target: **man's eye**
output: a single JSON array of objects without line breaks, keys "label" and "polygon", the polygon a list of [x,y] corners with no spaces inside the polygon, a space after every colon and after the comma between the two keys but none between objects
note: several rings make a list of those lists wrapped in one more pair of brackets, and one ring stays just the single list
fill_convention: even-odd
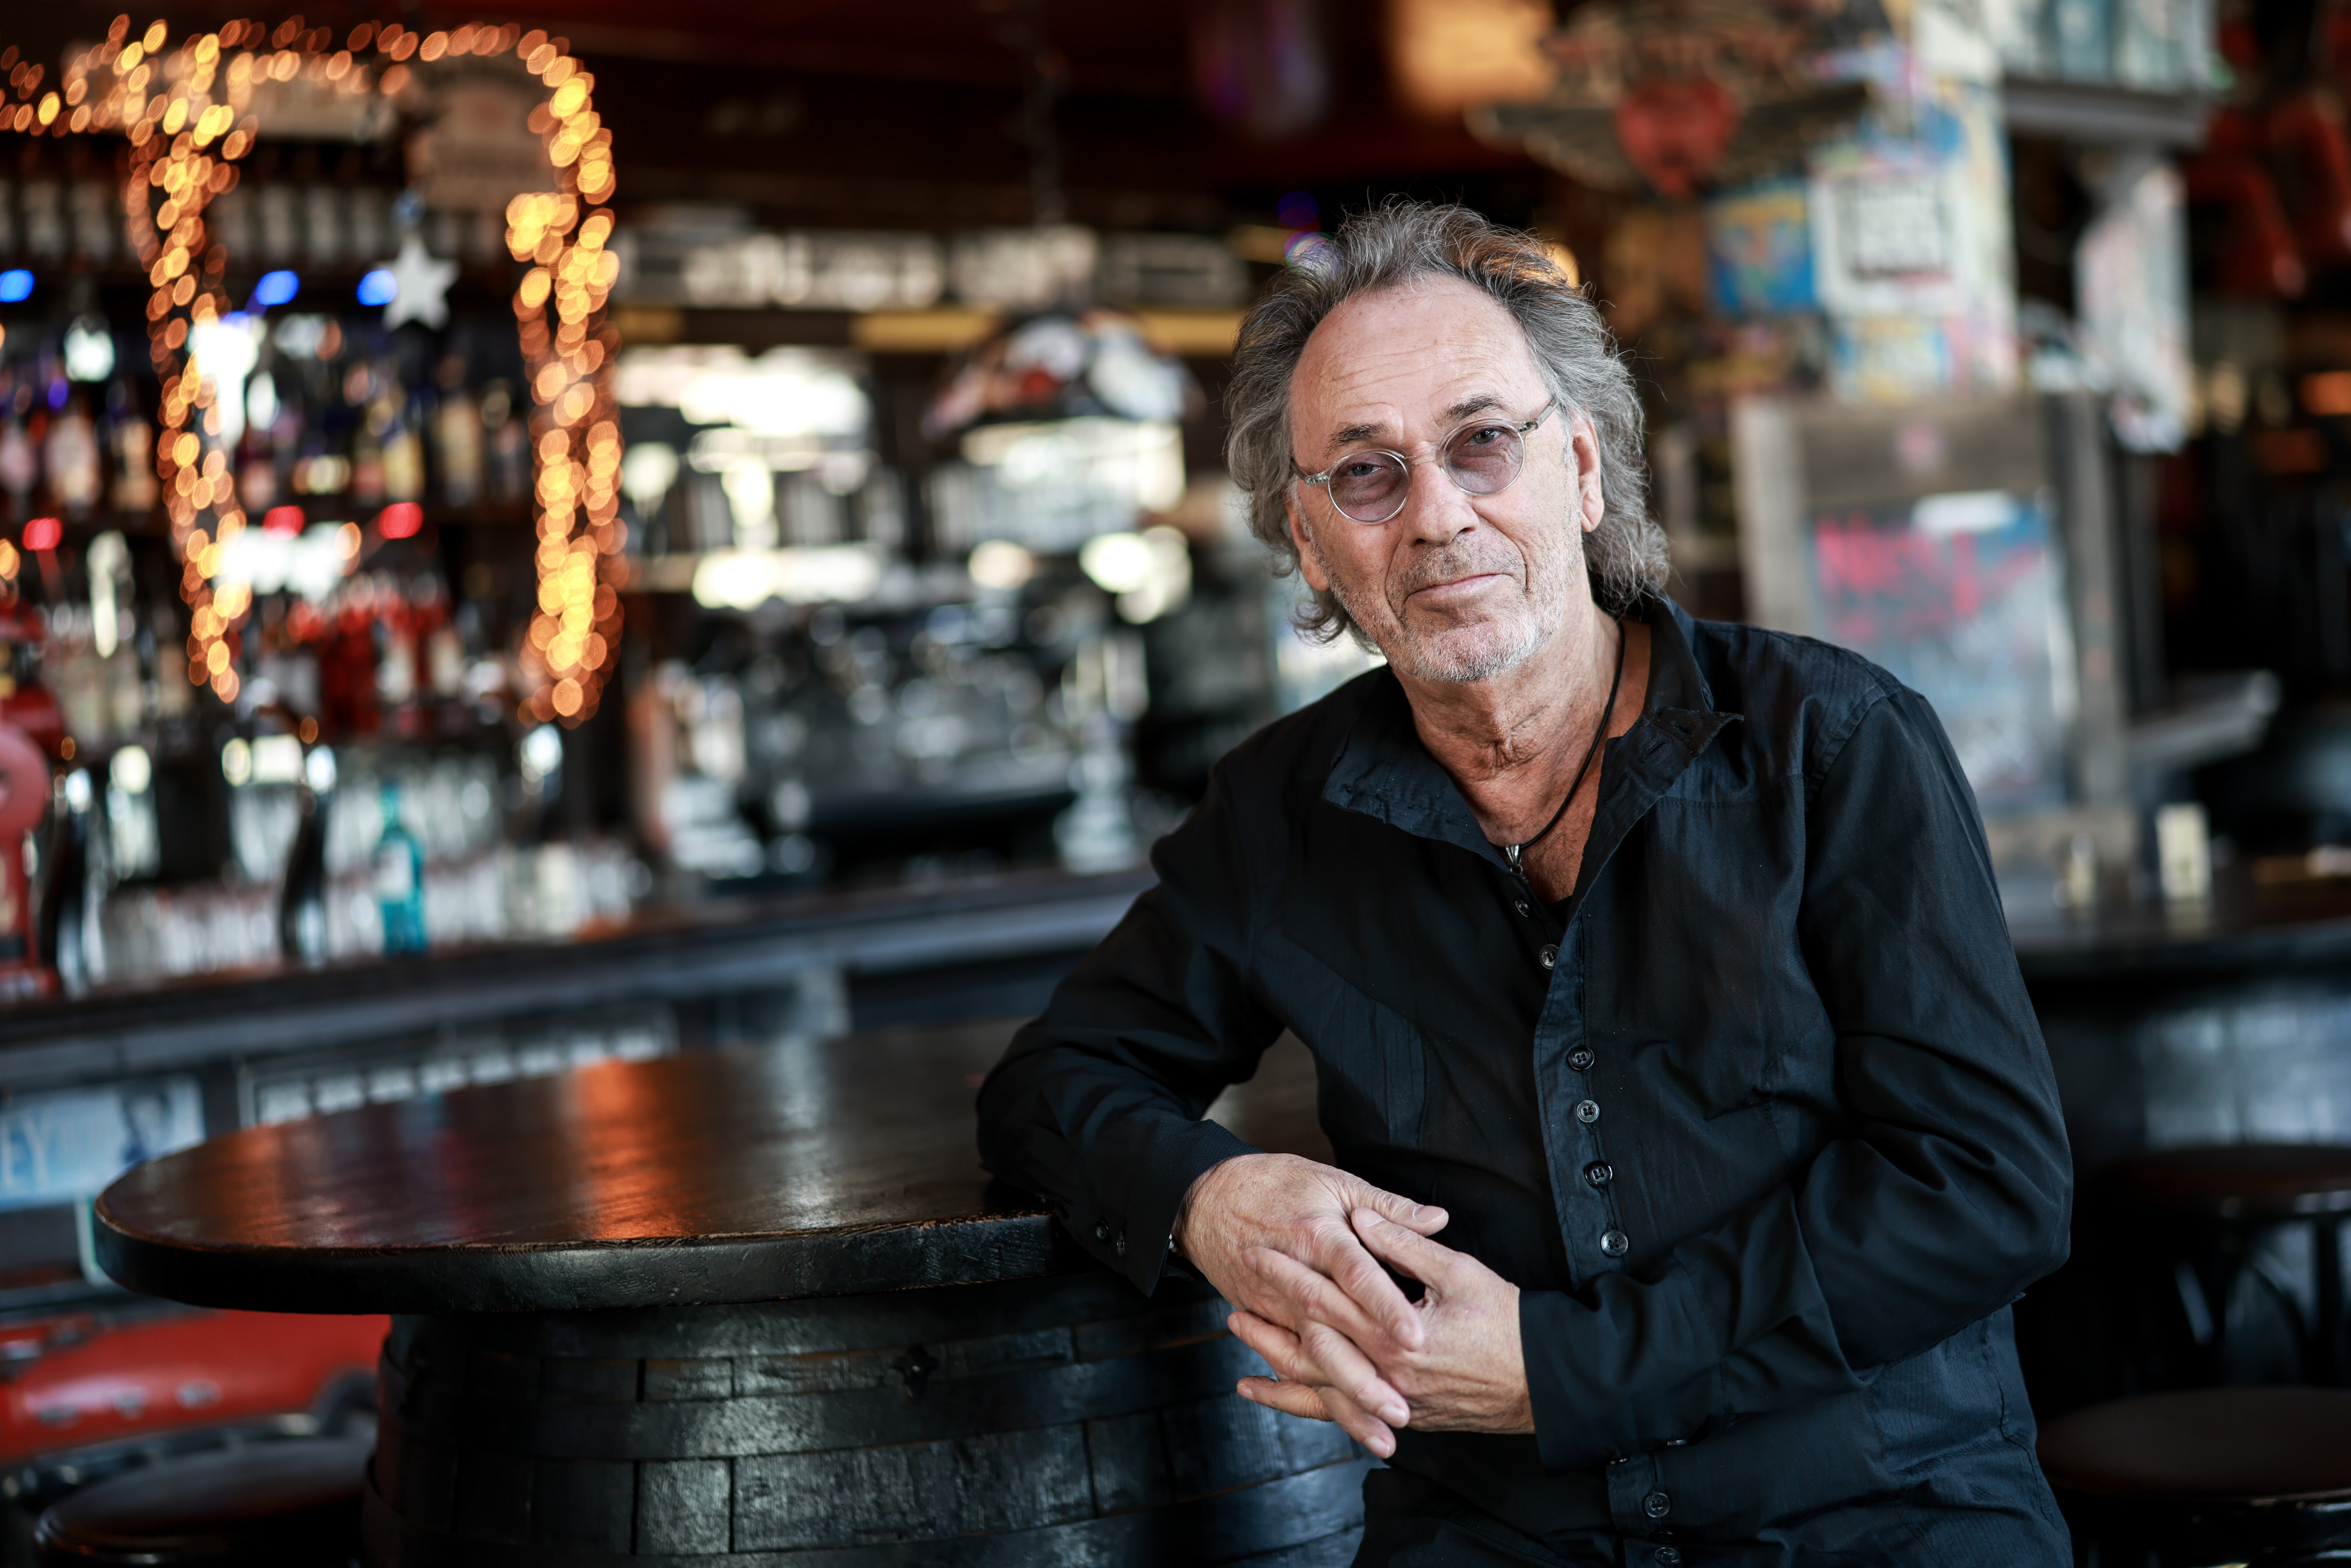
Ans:
[{"label": "man's eye", "polygon": [[1466,432],[1458,443],[1468,448],[1477,449],[1490,446],[1503,441],[1510,433],[1509,426],[1490,425]]},{"label": "man's eye", "polygon": [[1366,479],[1382,472],[1384,465],[1375,461],[1365,460],[1343,464],[1335,472],[1335,476],[1345,479]]}]

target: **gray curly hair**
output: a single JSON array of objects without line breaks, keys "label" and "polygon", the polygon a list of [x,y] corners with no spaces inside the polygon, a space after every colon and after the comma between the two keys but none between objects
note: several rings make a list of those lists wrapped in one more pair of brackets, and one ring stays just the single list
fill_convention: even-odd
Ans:
[{"label": "gray curly hair", "polygon": [[[1273,555],[1276,576],[1296,572],[1300,558],[1289,528],[1284,498],[1295,476],[1289,419],[1290,379],[1316,327],[1347,299],[1433,277],[1454,277],[1481,289],[1510,313],[1524,332],[1549,389],[1565,413],[1588,417],[1595,434],[1604,500],[1604,519],[1583,541],[1591,592],[1604,612],[1620,616],[1646,594],[1661,591],[1670,570],[1666,534],[1647,514],[1643,412],[1632,377],[1598,311],[1532,235],[1497,225],[1466,207],[1396,198],[1346,219],[1332,236],[1323,262],[1289,267],[1241,323],[1228,392],[1228,471],[1249,498],[1251,530]],[[1301,633],[1328,642],[1343,632],[1365,640],[1333,594],[1324,590],[1299,608],[1294,619]]]}]

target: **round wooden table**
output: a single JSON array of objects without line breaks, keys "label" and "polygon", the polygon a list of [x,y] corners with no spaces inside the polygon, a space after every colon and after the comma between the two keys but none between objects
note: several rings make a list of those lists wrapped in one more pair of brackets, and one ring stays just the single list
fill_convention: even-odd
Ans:
[{"label": "round wooden table", "polygon": [[[1081,1252],[1033,1201],[991,1184],[973,1152],[972,1092],[1009,1032],[999,1025],[872,1034],[814,1047],[685,1053],[245,1129],[133,1169],[98,1200],[97,1256],[131,1289],[210,1307],[395,1314],[379,1368],[380,1435],[365,1507],[369,1564],[782,1565],[1177,1563],[1334,1568],[1350,1557],[1366,1458],[1334,1427],[1273,1416],[1231,1393],[1257,1359],[1223,1331],[1223,1305],[1199,1283],[1172,1278],[1148,1301]],[[1259,1146],[1322,1155],[1305,1052],[1288,1042],[1215,1113]]]}]

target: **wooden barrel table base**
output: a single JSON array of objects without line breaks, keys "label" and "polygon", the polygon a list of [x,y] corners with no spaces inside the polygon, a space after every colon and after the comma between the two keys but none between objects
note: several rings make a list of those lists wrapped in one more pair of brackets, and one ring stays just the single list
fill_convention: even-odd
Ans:
[{"label": "wooden barrel table base", "polygon": [[[201,1305],[392,1315],[379,1378],[380,1438],[363,1508],[369,1568],[956,1565],[1335,1568],[1351,1558],[1367,1461],[1336,1427],[1281,1416],[1238,1399],[1232,1384],[1262,1365],[1223,1329],[1224,1310],[1196,1281],[1169,1281],[1148,1301],[1076,1247],[1035,1197],[991,1186],[973,1146],[971,1096],[1011,1027],[997,1023],[611,1063],[240,1130],[134,1167],[93,1206],[99,1263],[127,1287]],[[1297,1046],[1269,1060],[1223,1113],[1237,1134],[1261,1147],[1329,1157],[1315,1122],[1311,1059]]]},{"label": "wooden barrel table base", "polygon": [[584,1568],[605,1564],[789,1564],[796,1568],[879,1568],[883,1565],[1249,1564],[1252,1568],[1343,1568],[1360,1531],[1360,1479],[1370,1463],[1336,1427],[1289,1418],[1238,1399],[1232,1384],[1263,1364],[1224,1329],[1225,1308],[1203,1285],[1171,1280],[1149,1301],[1109,1274],[762,1303],[576,1312],[398,1317],[381,1362],[379,1437],[364,1523],[370,1568]]}]

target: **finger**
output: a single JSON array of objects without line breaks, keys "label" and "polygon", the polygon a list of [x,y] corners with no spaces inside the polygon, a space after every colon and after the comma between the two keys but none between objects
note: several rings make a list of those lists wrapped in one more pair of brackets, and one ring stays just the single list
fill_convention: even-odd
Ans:
[{"label": "finger", "polygon": [[1318,1232],[1307,1263],[1279,1249],[1246,1248],[1239,1260],[1253,1279],[1251,1309],[1296,1331],[1316,1315],[1338,1326],[1363,1343],[1400,1352],[1418,1351],[1426,1342],[1422,1322],[1395,1283],[1350,1231],[1325,1236]]},{"label": "finger", "polygon": [[1250,1376],[1240,1379],[1236,1389],[1244,1398],[1290,1416],[1327,1422],[1332,1419],[1318,1390],[1303,1383],[1257,1376]]},{"label": "finger", "polygon": [[1401,1395],[1357,1345],[1327,1324],[1311,1322],[1300,1339],[1300,1355],[1310,1368],[1319,1371],[1323,1384],[1356,1406],[1392,1426],[1403,1426],[1409,1420],[1409,1406]]},{"label": "finger", "polygon": [[1458,1284],[1458,1270],[1467,1256],[1388,1220],[1368,1208],[1357,1208],[1351,1217],[1356,1233],[1372,1254],[1406,1274],[1441,1291]]},{"label": "finger", "polygon": [[[1281,1302],[1281,1310],[1273,1320],[1292,1333],[1306,1333],[1310,1323],[1325,1323],[1352,1340],[1370,1360],[1385,1366],[1397,1356],[1408,1356],[1420,1348],[1370,1314],[1326,1274],[1319,1274],[1288,1254],[1267,1249],[1249,1249],[1240,1259]],[[1420,1340],[1427,1340],[1427,1332],[1417,1312],[1405,1306]]]},{"label": "finger", "polygon": [[1422,1235],[1432,1235],[1448,1223],[1449,1216],[1442,1207],[1417,1204],[1408,1198],[1357,1180],[1353,1185],[1355,1189],[1350,1196],[1350,1206],[1370,1207],[1385,1218]]},{"label": "finger", "polygon": [[1403,1425],[1409,1419],[1409,1406],[1401,1394],[1350,1340],[1327,1325],[1308,1321],[1298,1333],[1248,1312],[1235,1312],[1228,1321],[1231,1332],[1283,1377],[1332,1389],[1350,1403],[1393,1425]]},{"label": "finger", "polygon": [[1282,1303],[1280,1312],[1258,1312],[1258,1316],[1270,1316],[1290,1331],[1302,1331],[1309,1318],[1330,1324],[1358,1344],[1376,1349],[1388,1341],[1383,1326],[1326,1274],[1319,1274],[1288,1254],[1263,1245],[1241,1252],[1241,1262],[1254,1271],[1266,1293]]},{"label": "finger", "polygon": [[1236,1389],[1243,1397],[1289,1414],[1304,1415],[1334,1421],[1353,1439],[1381,1458],[1392,1457],[1395,1447],[1395,1436],[1385,1424],[1357,1408],[1327,1388],[1319,1389],[1290,1381],[1251,1377],[1240,1380]]},{"label": "finger", "polygon": [[[1278,1375],[1286,1378],[1307,1379],[1310,1370],[1301,1355],[1299,1336],[1280,1325],[1246,1311],[1237,1311],[1228,1316],[1228,1326],[1232,1334],[1265,1361]],[[1320,1377],[1310,1379],[1319,1384]]]},{"label": "finger", "polygon": [[1400,1393],[1381,1375],[1375,1366],[1347,1339],[1325,1324],[1309,1323],[1302,1333],[1296,1333],[1248,1313],[1236,1313],[1228,1320],[1234,1333],[1286,1380],[1304,1382],[1327,1390],[1372,1416],[1393,1426],[1403,1426],[1409,1418],[1409,1406]]},{"label": "finger", "polygon": [[1330,1278],[1374,1320],[1390,1339],[1399,1345],[1417,1351],[1424,1343],[1418,1316],[1396,1284],[1347,1226],[1319,1226],[1309,1235],[1310,1252],[1301,1260]]}]

